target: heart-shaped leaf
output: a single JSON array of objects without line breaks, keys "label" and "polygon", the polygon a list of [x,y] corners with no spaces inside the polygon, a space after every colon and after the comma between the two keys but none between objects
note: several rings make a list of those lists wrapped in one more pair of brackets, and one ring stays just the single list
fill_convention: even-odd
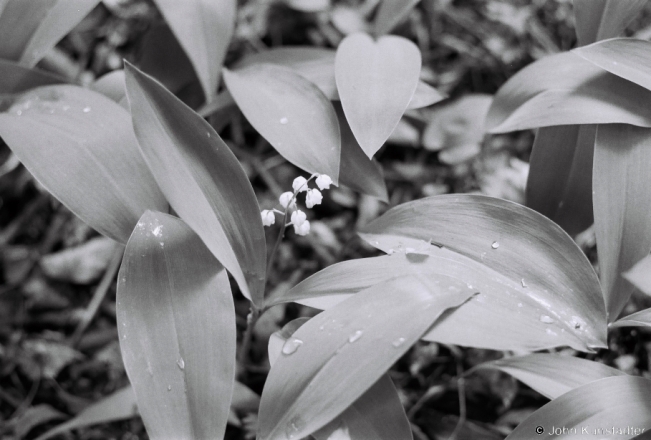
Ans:
[{"label": "heart-shaped leaf", "polygon": [[[100,3],[100,0],[76,0],[73,2],[57,0],[48,11],[46,16],[38,22],[38,27],[31,36],[26,46],[23,50],[20,60],[21,64],[31,67],[35,66],[46,54],[50,50],[84,18],[89,13]],[[22,26],[22,23],[18,22],[16,27]],[[42,1],[34,3],[48,3]],[[24,5],[26,2],[19,2]]]},{"label": "heart-shaped leaf", "polygon": [[[520,284],[530,298],[548,312],[539,319],[543,322],[557,321],[570,329],[576,326],[576,335],[580,335],[587,348],[606,346],[606,320],[603,300],[599,294],[599,282],[590,263],[580,249],[560,227],[536,212],[518,204],[499,199],[475,195],[444,195],[425,198],[397,206],[363,228],[360,233],[361,237],[375,247],[389,253],[410,248],[417,250],[429,242],[436,243],[453,252],[469,258],[482,266],[503,276],[512,286]],[[501,302],[518,303],[518,299],[502,297]],[[433,332],[439,332],[446,319]],[[476,269],[467,269],[468,277]],[[455,330],[446,337],[454,337]],[[447,319],[454,320],[454,314]]]},{"label": "heart-shaped leaf", "polygon": [[[47,72],[27,68],[11,61],[0,59],[0,77],[3,79],[0,82],[0,94],[12,94],[26,91],[33,88],[40,86],[65,83],[65,80]],[[2,97],[0,97],[0,108],[3,108],[2,101]]]},{"label": "heart-shaped leaf", "polygon": [[598,126],[595,149],[593,180],[593,199],[595,215],[595,229],[599,256],[600,278],[609,320],[614,321],[622,311],[633,290],[633,286],[624,280],[621,275],[649,253],[651,249],[651,236],[648,232],[648,220],[651,215],[651,198],[648,191],[651,186],[651,150],[648,145],[651,140],[651,129],[642,128],[618,124],[611,124]]},{"label": "heart-shaped leaf", "polygon": [[629,1],[607,0],[573,0],[577,36],[579,46],[581,46],[601,40],[619,36],[630,22],[637,16],[647,3],[647,0],[633,0]]},{"label": "heart-shaped leaf", "polygon": [[173,208],[202,239],[221,264],[233,275],[244,295],[260,306],[262,302],[265,278],[265,237],[260,215],[260,210],[252,187],[238,160],[209,124],[152,78],[127,63],[126,71],[127,91],[132,113],[133,123],[141,151],[157,181]]},{"label": "heart-shaped leaf", "polygon": [[651,327],[651,308],[645,309],[622,318],[610,324],[610,328],[627,327],[637,327],[635,326]]},{"label": "heart-shaped leaf", "polygon": [[154,0],[158,7],[189,58],[200,81],[207,101],[213,97],[219,83],[222,66],[234,29],[237,4],[237,0],[185,0],[181,2],[174,0]]},{"label": "heart-shaped leaf", "polygon": [[637,288],[651,297],[651,256],[648,255],[639,261],[628,271],[622,274],[624,278],[634,285]]},{"label": "heart-shaped leaf", "polygon": [[128,112],[116,103],[96,92],[70,85],[55,85],[36,88],[24,94],[4,113],[0,114],[0,135],[30,172],[56,197],[73,212],[97,231],[119,242],[126,243],[134,226],[144,211],[148,209],[167,210],[167,203],[139,153]]},{"label": "heart-shaped leaf", "polygon": [[544,215],[559,225],[570,235],[575,235],[589,227],[593,222],[592,191],[592,178],[594,143],[596,132],[596,125],[565,125],[567,126],[544,127],[537,131],[530,160],[530,168],[526,189],[526,205]]},{"label": "heart-shaped leaf", "polygon": [[394,130],[412,98],[417,87],[421,66],[421,55],[417,46],[405,38],[393,36],[382,36],[375,42],[368,34],[358,33],[347,36],[338,47],[335,62],[335,76],[338,90],[344,112],[355,137],[368,157],[372,158]]},{"label": "heart-shaped leaf", "polygon": [[651,92],[637,85],[605,71],[571,52],[567,52],[546,57],[534,62],[517,73],[498,90],[487,116],[486,125],[487,130],[493,133],[501,133],[518,130],[558,125],[609,123],[624,123],[640,126],[651,126],[651,108],[644,103],[651,99]]},{"label": "heart-shaped leaf", "polygon": [[[651,428],[651,380],[639,377],[620,376],[601,379],[573,389],[547,404],[535,412],[522,423],[508,436],[506,440],[530,440],[542,435],[551,436],[556,439],[603,438],[629,439]],[[542,427],[541,432],[537,431],[537,427]]]},{"label": "heart-shaped leaf", "polygon": [[[378,440],[412,440],[411,428],[395,386],[388,374],[383,374],[381,378],[346,410],[327,425],[312,434],[317,440],[331,440],[338,437],[331,437],[338,430],[347,434],[350,440],[364,440],[371,437]],[[297,318],[284,326],[281,330],[274,333],[269,340],[269,358],[272,368],[277,359],[282,355],[283,346],[299,327],[306,323],[309,318]]]},{"label": "heart-shaped leaf", "polygon": [[328,174],[337,185],[339,173],[341,150],[341,142],[337,117],[331,104],[315,85],[288,68],[269,64],[263,64],[249,67],[238,71],[224,71],[224,78],[227,86],[239,108],[253,126],[282,156],[295,165],[311,173]]},{"label": "heart-shaped leaf", "polygon": [[226,272],[195,233],[180,219],[165,214],[147,211],[139,221],[126,247],[124,260],[118,276],[116,313],[122,354],[126,370],[136,395],[141,415],[150,438],[222,438],[226,426],[233,389],[235,369],[236,330],[234,305]]},{"label": "heart-shaped leaf", "polygon": [[367,391],[386,371],[437,319],[447,309],[458,306],[469,298],[472,292],[449,291],[440,289],[421,276],[408,276],[380,284],[363,291],[346,301],[316,316],[300,327],[282,348],[283,355],[278,358],[268,377],[262,394],[259,418],[259,438],[263,440],[281,438],[301,438],[317,430],[335,418]]},{"label": "heart-shaped leaf", "polygon": [[[460,254],[422,242],[420,248],[409,249],[386,256],[347,261],[333,265],[310,277],[284,294],[269,298],[270,303],[294,301],[315,308],[328,309],[358,292],[369,287],[406,274],[423,274],[436,281],[439,287],[454,289],[455,283],[462,283],[475,292],[479,292],[474,301],[469,302],[444,319],[423,337],[426,339],[451,344],[501,350],[533,350],[566,345],[585,351],[589,345],[603,345],[601,337],[605,330],[603,322],[598,323],[597,329],[587,326],[583,317],[583,301],[573,296],[563,298],[543,292],[543,300],[536,289],[520,279],[513,279]],[[447,286],[448,280],[453,280],[453,284]],[[564,316],[558,316],[561,310],[565,312]]]},{"label": "heart-shaped leaf", "polygon": [[511,375],[546,397],[553,400],[573,389],[594,381],[613,376],[626,376],[626,373],[600,363],[571,356],[555,354],[532,354],[524,356],[510,357],[481,364],[474,368],[480,369],[485,368],[497,369]]}]

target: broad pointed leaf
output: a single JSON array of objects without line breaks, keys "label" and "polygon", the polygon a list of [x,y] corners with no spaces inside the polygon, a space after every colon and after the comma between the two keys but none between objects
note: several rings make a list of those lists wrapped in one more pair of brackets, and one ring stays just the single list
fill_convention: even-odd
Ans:
[{"label": "broad pointed leaf", "polygon": [[638,126],[651,126],[651,108],[645,105],[651,98],[651,92],[639,86],[607,72],[573,53],[569,52],[549,56],[539,60],[522,69],[498,90],[487,116],[486,127],[489,132],[498,133],[548,126],[605,123],[626,123]]},{"label": "broad pointed leaf", "polygon": [[[620,376],[606,378],[575,388],[550,402],[534,413],[523,422],[508,436],[506,440],[530,440],[534,438],[552,435],[554,439],[607,438],[629,439],[651,428],[651,380],[639,377]],[[535,434],[537,426],[543,426],[542,434]],[[560,429],[552,432],[553,427]]]},{"label": "broad pointed leaf", "polygon": [[283,354],[277,360],[268,377],[263,391],[259,416],[259,438],[263,440],[281,438],[301,438],[317,430],[335,418],[367,391],[386,371],[437,319],[448,308],[458,306],[468,299],[472,292],[459,293],[440,289],[420,277],[408,276],[377,285],[360,293],[331,309],[316,316],[299,328],[283,347]]},{"label": "broad pointed leaf", "polygon": [[638,15],[647,3],[647,0],[631,0],[627,1],[613,0],[574,0],[574,11],[578,41],[579,46],[581,46],[601,40],[619,36],[630,22]]},{"label": "broad pointed leaf", "polygon": [[633,286],[624,280],[620,274],[630,269],[651,251],[651,236],[648,225],[651,214],[651,200],[649,188],[651,188],[651,147],[651,129],[635,127],[628,125],[610,124],[598,126],[596,141],[593,178],[593,199],[595,214],[595,229],[599,256],[600,278],[609,320],[614,321],[622,311],[633,290]]},{"label": "broad pointed leaf", "polygon": [[[26,91],[33,88],[40,86],[65,83],[65,80],[47,72],[34,69],[30,69],[20,65],[12,61],[4,60],[0,59],[0,77],[3,79],[0,82],[0,95],[8,94],[13,94]],[[5,98],[0,96],[0,99]]]},{"label": "broad pointed leaf", "polygon": [[570,235],[574,235],[588,228],[593,222],[592,191],[592,176],[594,145],[596,125],[568,125],[567,126],[543,127],[537,131],[530,160],[530,169],[526,189],[526,200],[527,206],[539,212],[558,224]]},{"label": "broad pointed leaf", "polygon": [[647,327],[651,327],[651,308],[645,309],[622,318],[610,324],[609,328],[628,327],[634,327],[638,326]]},{"label": "broad pointed leaf", "polygon": [[[542,322],[557,321],[571,328],[578,325],[577,332],[588,345],[605,346],[606,320],[603,300],[599,293],[599,283],[591,265],[581,250],[561,228],[543,216],[518,204],[495,198],[473,195],[446,195],[431,197],[399,205],[363,228],[360,233],[361,237],[375,247],[387,253],[417,249],[430,241],[451,251],[469,258],[485,268],[498,273],[515,285],[520,284],[529,297],[549,313],[540,317]],[[514,298],[507,298],[507,302],[519,302]],[[475,269],[468,269],[469,278]]]},{"label": "broad pointed leaf", "polygon": [[23,0],[9,0],[0,5],[0,25],[0,58],[7,60],[19,61],[24,51],[30,40],[37,30],[40,24],[46,17],[48,13],[58,2],[58,0],[24,1]]},{"label": "broad pointed leaf", "polygon": [[224,78],[227,86],[239,108],[253,126],[282,156],[295,165],[309,172],[329,175],[336,184],[338,180],[341,152],[341,144],[339,128],[335,112],[329,101],[315,85],[288,68],[268,64],[252,66],[238,71],[224,71]]},{"label": "broad pointed leaf", "polygon": [[22,95],[7,112],[0,114],[0,135],[30,172],[56,197],[73,212],[97,231],[117,241],[125,243],[142,213],[148,209],[167,210],[167,203],[139,153],[128,112],[116,103],[96,92],[70,85],[56,85],[37,88]]},{"label": "broad pointed leaf", "polygon": [[151,438],[222,438],[226,426],[233,389],[235,366],[236,333],[234,305],[226,272],[195,233],[180,219],[165,214],[148,211],[143,215],[128,242],[123,263],[118,276],[117,299],[117,319],[121,350],[126,370],[135,391],[141,415]]},{"label": "broad pointed leaf", "polygon": [[385,181],[383,175],[381,166],[375,159],[369,159],[359,145],[351,130],[340,106],[335,104],[341,135],[341,147],[342,149],[340,171],[340,183],[347,186],[356,191],[373,196],[388,204],[388,195]]},{"label": "broad pointed leaf", "polygon": [[234,29],[237,4],[237,0],[185,0],[181,2],[177,0],[155,0],[155,2],[191,61],[204,90],[206,100],[210,100],[216,91],[220,78],[221,69]]},{"label": "broad pointed leaf", "polygon": [[421,66],[421,55],[417,46],[405,38],[393,36],[383,36],[376,42],[366,34],[358,33],[350,35],[343,40],[338,47],[335,62],[335,76],[338,90],[344,112],[355,137],[368,157],[372,158],[394,130],[412,98],[417,87]]},{"label": "broad pointed leaf", "polygon": [[390,33],[400,22],[406,19],[408,15],[420,0],[382,0],[380,4],[374,20],[374,35],[379,36]]},{"label": "broad pointed leaf", "polygon": [[628,38],[617,38],[599,42],[573,50],[573,52],[597,66],[615,75],[630,81],[647,89],[651,89],[651,74],[649,69],[651,68],[651,42],[644,40],[640,40]]},{"label": "broad pointed leaf", "polygon": [[157,181],[174,209],[201,238],[219,261],[233,275],[244,295],[261,306],[265,279],[265,238],[258,203],[250,183],[238,160],[210,125],[152,78],[128,64],[126,70],[127,92],[131,107],[134,127],[141,151]]},{"label": "broad pointed leaf", "polygon": [[606,377],[617,376],[626,376],[626,373],[598,362],[578,358],[573,356],[554,354],[531,354],[523,356],[510,357],[481,364],[476,367],[480,369],[485,368],[497,369],[509,374],[550,399],[555,399],[575,388]]},{"label": "broad pointed leaf", "polygon": [[126,419],[138,416],[138,410],[135,395],[131,386],[127,386],[100,400],[94,403],[70,420],[57,426],[38,437],[36,440],[46,440],[69,430],[97,424]]},{"label": "broad pointed leaf", "polygon": [[[283,46],[246,56],[234,66],[234,71],[248,66],[264,64],[275,64],[290,68],[300,75],[314,84],[331,100],[340,100],[335,79],[335,50],[315,47],[292,47]],[[425,107],[442,100],[445,96],[423,81],[419,81],[413,96],[407,108],[414,109]]]},{"label": "broad pointed leaf", "polygon": [[[412,439],[411,427],[396,389],[388,374],[384,374],[376,383],[339,416],[322,428],[311,435],[318,440],[331,440],[337,437],[330,437],[338,430],[347,434],[350,440],[365,440],[369,438],[380,440],[395,440]],[[306,322],[309,318],[297,318],[284,326],[281,330],[271,335],[269,342],[269,359],[272,366],[282,354],[282,349],[287,340],[292,337],[295,331]]]},{"label": "broad pointed leaf", "polygon": [[[39,23],[38,27],[31,36],[28,43],[24,49],[20,59],[21,64],[31,67],[35,66],[46,54],[50,50],[66,35],[89,13],[100,3],[100,0],[76,0],[72,2],[64,0],[58,0],[48,11],[46,16]],[[42,1],[34,3],[45,3]]]},{"label": "broad pointed leaf", "polygon": [[651,256],[648,255],[639,261],[628,271],[622,274],[624,278],[634,285],[637,288],[651,297]]}]

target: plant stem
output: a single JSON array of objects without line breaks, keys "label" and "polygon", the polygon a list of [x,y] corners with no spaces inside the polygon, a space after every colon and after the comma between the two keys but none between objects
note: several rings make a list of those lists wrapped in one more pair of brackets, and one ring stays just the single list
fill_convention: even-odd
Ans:
[{"label": "plant stem", "polygon": [[239,359],[240,364],[244,366],[248,360],[248,352],[249,352],[253,334],[253,330],[257,321],[259,318],[261,313],[259,308],[252,304],[250,311],[247,317],[247,326],[243,337],[241,349],[239,353]]}]

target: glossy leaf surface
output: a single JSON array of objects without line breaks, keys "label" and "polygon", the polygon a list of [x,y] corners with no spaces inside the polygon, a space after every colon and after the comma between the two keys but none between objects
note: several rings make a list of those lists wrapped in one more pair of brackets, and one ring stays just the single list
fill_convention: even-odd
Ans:
[{"label": "glossy leaf surface", "polygon": [[[395,387],[388,374],[383,374],[381,378],[346,410],[327,425],[312,434],[316,440],[332,440],[332,434],[339,430],[348,435],[351,440],[364,440],[370,438],[381,440],[412,440],[411,427]],[[297,318],[284,326],[281,330],[273,333],[269,341],[269,359],[272,366],[282,354],[282,349],[287,340],[292,337],[295,331],[306,322],[309,318]]]},{"label": "glossy leaf surface", "polygon": [[143,215],[129,240],[118,278],[116,315],[122,355],[127,372],[135,392],[143,421],[151,438],[222,438],[225,429],[233,390],[235,367],[236,331],[234,305],[226,272],[195,233],[180,219],[165,214],[148,211]]},{"label": "glossy leaf surface", "polygon": [[645,105],[651,97],[651,92],[619,77],[609,73],[571,52],[567,52],[543,58],[529,65],[510,78],[498,91],[488,112],[486,123],[487,130],[493,133],[499,133],[547,126],[606,123],[626,123],[638,126],[651,126],[651,108]]},{"label": "glossy leaf surface", "polygon": [[[31,67],[35,66],[46,54],[50,50],[64,37],[87,15],[100,3],[100,0],[76,0],[72,2],[64,0],[57,0],[48,11],[46,16],[39,22],[38,27],[31,36],[26,46],[23,50],[20,60],[21,64]],[[48,3],[41,1],[33,3]]]},{"label": "glossy leaf surface", "polygon": [[173,208],[202,239],[214,255],[234,277],[243,293],[260,306],[262,300],[265,276],[265,239],[258,203],[250,183],[238,160],[209,124],[150,77],[128,64],[126,69],[127,91],[131,107],[134,127],[141,151],[161,188]]},{"label": "glossy leaf surface", "polygon": [[622,318],[610,324],[610,328],[627,327],[637,327],[635,326],[651,327],[651,308],[645,309]]},{"label": "glossy leaf surface", "polygon": [[617,38],[600,42],[573,50],[573,52],[590,62],[603,69],[615,75],[630,81],[647,89],[651,89],[651,74],[649,69],[651,68],[651,42],[645,40],[641,40],[626,38]]},{"label": "glossy leaf surface", "polygon": [[[340,100],[335,79],[335,50],[315,47],[285,47],[274,48],[246,56],[234,66],[234,71],[248,66],[264,64],[275,64],[290,68],[314,84],[331,100]],[[414,109],[429,106],[441,100],[446,97],[423,81],[419,81],[413,96],[407,108]]]},{"label": "glossy leaf surface", "polygon": [[581,46],[601,40],[619,36],[630,22],[639,14],[646,4],[648,0],[632,0],[628,1],[610,0],[573,0],[577,36],[579,46]]},{"label": "glossy leaf surface", "polygon": [[321,309],[328,309],[361,290],[396,277],[408,274],[425,274],[437,285],[445,289],[455,289],[456,283],[464,283],[466,288],[478,293],[474,301],[469,302],[439,322],[437,326],[425,335],[424,339],[458,345],[501,350],[533,350],[566,345],[585,351],[587,346],[603,344],[601,337],[605,329],[605,322],[586,324],[583,315],[583,301],[572,296],[562,297],[539,291],[526,280],[522,286],[522,279],[515,279],[491,269],[480,263],[444,248],[438,248],[423,242],[422,247],[405,254],[404,249],[387,256],[353,260],[335,264],[310,277],[282,296],[269,298],[270,302],[296,301],[302,304]]},{"label": "glossy leaf surface", "polygon": [[497,369],[511,375],[546,397],[550,399],[555,399],[575,388],[606,377],[617,376],[627,376],[624,372],[605,365],[601,363],[566,355],[552,354],[530,354],[530,355],[511,357],[478,365],[477,368],[488,368]]},{"label": "glossy leaf surface", "polygon": [[[577,333],[588,346],[605,346],[606,320],[603,300],[599,293],[599,282],[591,265],[581,250],[561,228],[542,215],[520,205],[500,199],[474,195],[446,195],[426,198],[397,206],[363,228],[359,235],[373,246],[387,253],[405,251],[410,247],[417,250],[430,242],[442,245],[446,249],[475,261],[481,266],[510,280],[511,285],[519,283],[533,301],[548,312],[545,316],[562,323],[570,330],[578,323]],[[541,316],[542,322],[550,320]],[[467,270],[469,278],[472,271]]]},{"label": "glossy leaf surface", "polygon": [[101,423],[107,423],[113,421],[122,420],[138,416],[139,414],[135,395],[131,386],[127,386],[102,399],[92,404],[73,418],[65,423],[61,424],[41,435],[35,440],[46,440],[64,432],[71,430]]},{"label": "glossy leaf surface", "polygon": [[651,295],[651,256],[648,255],[639,261],[629,270],[623,274],[623,277],[631,283],[637,288],[648,295]]},{"label": "glossy leaf surface", "polygon": [[347,119],[356,139],[368,157],[372,158],[394,130],[412,98],[417,87],[421,66],[421,55],[417,46],[406,38],[391,36],[384,36],[375,41],[366,34],[358,33],[350,35],[343,40],[338,47],[335,62],[335,76],[340,99]]},{"label": "glossy leaf surface", "polygon": [[[576,388],[550,402],[534,413],[523,422],[508,436],[506,440],[530,440],[536,436],[536,427],[541,425],[544,429],[542,436],[549,436],[553,425],[560,429],[565,428],[568,432],[552,435],[556,439],[577,439],[589,437],[600,438],[614,438],[629,439],[642,432],[642,428],[648,429],[651,425],[651,380],[640,377],[621,376],[605,378]],[[624,430],[632,426],[629,432],[612,432],[613,427]],[[610,433],[603,430],[610,429]],[[636,433],[635,428],[639,429]]]},{"label": "glossy leaf surface", "polygon": [[419,277],[409,276],[383,283],[361,292],[348,300],[316,316],[299,328],[283,347],[283,355],[278,358],[268,377],[263,391],[259,417],[259,434],[260,439],[301,438],[319,429],[339,415],[373,385],[437,319],[448,308],[458,306],[471,296],[471,290],[462,294],[439,289]]},{"label": "glossy leaf surface", "polygon": [[390,33],[400,22],[406,19],[408,15],[414,7],[421,0],[383,0],[380,4],[374,20],[374,34],[377,36]]},{"label": "glossy leaf surface", "polygon": [[648,193],[651,186],[651,147],[651,130],[628,125],[610,124],[598,126],[596,141],[593,178],[593,199],[595,215],[595,229],[599,256],[600,278],[609,320],[614,321],[622,311],[633,290],[633,286],[624,280],[620,274],[630,269],[651,251],[651,235],[648,227],[651,216],[651,198]]},{"label": "glossy leaf surface", "polygon": [[96,92],[70,85],[57,85],[37,88],[22,95],[7,112],[0,114],[0,135],[36,179],[74,213],[99,232],[119,242],[126,243],[134,226],[144,211],[148,209],[167,210],[167,203],[139,153],[128,112],[111,100]]},{"label": "glossy leaf surface", "polygon": [[594,143],[596,132],[596,125],[565,125],[567,126],[544,127],[537,131],[530,160],[530,169],[526,189],[526,205],[544,215],[559,225],[570,235],[574,235],[588,228],[593,222],[592,191],[592,178]]},{"label": "glossy leaf surface", "polygon": [[316,86],[290,69],[285,67],[263,64],[236,71],[224,71],[224,78],[227,86],[239,108],[256,130],[287,160],[300,168],[312,173],[327,174],[338,184],[341,150],[340,132],[336,114],[330,102]]},{"label": "glossy leaf surface", "polygon": [[200,81],[207,100],[210,100],[216,91],[220,78],[221,69],[234,29],[237,4],[237,0],[185,0],[181,2],[174,0],[155,0],[156,4],[188,56]]}]

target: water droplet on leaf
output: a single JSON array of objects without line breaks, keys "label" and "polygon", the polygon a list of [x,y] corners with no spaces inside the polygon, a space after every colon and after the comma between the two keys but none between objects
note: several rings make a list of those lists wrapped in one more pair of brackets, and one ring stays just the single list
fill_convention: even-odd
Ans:
[{"label": "water droplet on leaf", "polygon": [[282,352],[287,355],[290,355],[296,352],[298,349],[303,343],[303,341],[299,339],[295,338],[290,338],[290,339],[286,341],[284,345],[283,344]]},{"label": "water droplet on leaf", "polygon": [[523,288],[524,288],[528,287],[523,277],[521,280],[521,284]]},{"label": "water droplet on leaf", "polygon": [[297,416],[290,420],[287,425],[286,432],[287,438],[291,440],[297,438],[297,433],[303,429],[304,425],[303,421]]},{"label": "water droplet on leaf", "polygon": [[178,367],[182,370],[184,370],[185,364],[183,358],[179,358],[177,361],[177,363]]},{"label": "water droplet on leaf", "polygon": [[541,322],[549,324],[552,323],[554,323],[554,319],[547,315],[541,315],[540,320]]},{"label": "water droplet on leaf", "polygon": [[284,125],[288,123],[288,118],[284,117],[283,116],[280,120],[280,123]]},{"label": "water droplet on leaf", "polygon": [[491,248],[494,249],[498,249],[500,245],[497,241],[496,241],[492,243]]},{"label": "water droplet on leaf", "polygon": [[83,112],[85,113],[89,113],[91,110],[91,108],[89,107],[85,107],[84,109],[83,107]]},{"label": "water droplet on leaf", "polygon": [[171,385],[168,385],[167,390],[170,391],[171,391]]},{"label": "water droplet on leaf", "polygon": [[397,339],[391,344],[396,348],[401,346],[405,341],[405,340],[406,339],[401,337]]},{"label": "water droplet on leaf", "polygon": [[351,334],[348,339],[349,343],[353,343],[362,337],[363,333],[363,331],[362,330],[358,330]]}]

